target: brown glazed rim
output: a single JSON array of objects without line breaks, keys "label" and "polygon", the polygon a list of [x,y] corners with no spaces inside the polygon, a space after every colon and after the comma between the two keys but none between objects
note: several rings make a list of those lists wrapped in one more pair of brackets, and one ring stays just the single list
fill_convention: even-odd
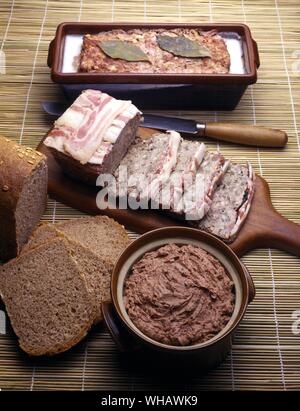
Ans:
[{"label": "brown glazed rim", "polygon": [[[100,23],[64,22],[58,25],[55,38],[51,42],[49,46],[48,57],[48,65],[51,69],[51,77],[54,82],[66,84],[70,83],[83,84],[120,84],[124,83],[139,84],[216,84],[222,85],[224,84],[247,85],[255,83],[257,79],[257,69],[260,64],[258,51],[256,42],[253,39],[249,28],[246,24],[223,23],[189,24],[175,23]],[[219,32],[236,32],[243,38],[243,48],[247,73],[241,74],[188,74],[130,73],[117,74],[113,73],[62,73],[61,70],[64,48],[64,38],[66,34],[78,34],[97,33],[103,30],[122,29],[127,30],[137,28],[162,28],[171,29],[176,27],[193,28],[197,28],[205,31],[215,29]]]},{"label": "brown glazed rim", "polygon": [[[112,301],[118,317],[127,330],[145,343],[160,349],[178,351],[191,351],[205,347],[212,346],[232,333],[242,319],[249,303],[252,301],[255,295],[255,290],[251,276],[244,265],[230,248],[223,242],[214,236],[201,230],[192,228],[171,226],[150,231],[140,237],[129,245],[120,256],[114,268],[112,276],[111,287]],[[144,334],[135,326],[131,322],[127,314],[128,320],[123,314],[119,301],[118,295],[119,275],[124,265],[133,254],[144,246],[154,241],[167,239],[172,237],[177,240],[180,238],[183,240],[199,241],[216,250],[226,260],[234,267],[235,272],[241,283],[240,293],[241,297],[240,306],[229,328],[224,332],[222,331],[211,339],[203,343],[184,347],[167,345],[154,340]],[[177,244],[181,241],[173,241]]]}]

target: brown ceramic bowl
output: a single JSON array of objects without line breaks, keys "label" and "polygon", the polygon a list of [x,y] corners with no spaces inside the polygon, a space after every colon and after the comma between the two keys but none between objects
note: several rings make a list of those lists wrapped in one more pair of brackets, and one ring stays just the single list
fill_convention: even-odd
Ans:
[{"label": "brown ceramic bowl", "polygon": [[[197,367],[206,370],[215,366],[223,360],[230,348],[233,334],[244,315],[248,305],[253,299],[255,295],[255,288],[251,277],[246,268],[237,256],[225,243],[213,236],[197,229],[181,227],[169,227],[151,231],[143,235],[129,245],[122,254],[116,264],[112,276],[111,292],[112,296],[112,303],[103,304],[103,313],[106,324],[112,336],[118,345],[123,351],[139,353],[145,358],[156,357],[176,364],[181,363],[187,364],[197,362]],[[168,243],[197,245],[216,257],[222,264],[234,283],[235,297],[235,306],[231,318],[223,330],[211,339],[199,344],[187,346],[172,346],[161,343],[150,338],[141,332],[131,321],[124,306],[123,297],[123,290],[124,282],[134,263],[142,258],[145,253],[156,249]]]}]

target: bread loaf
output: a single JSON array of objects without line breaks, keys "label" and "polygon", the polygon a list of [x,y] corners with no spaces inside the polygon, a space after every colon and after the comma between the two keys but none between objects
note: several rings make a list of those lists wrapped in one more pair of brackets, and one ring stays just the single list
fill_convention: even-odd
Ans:
[{"label": "bread loaf", "polygon": [[17,256],[28,239],[32,231],[39,221],[45,209],[47,192],[47,166],[45,156],[29,147],[21,146],[8,139],[0,136],[0,230],[1,234],[0,239],[0,260],[6,260]]}]

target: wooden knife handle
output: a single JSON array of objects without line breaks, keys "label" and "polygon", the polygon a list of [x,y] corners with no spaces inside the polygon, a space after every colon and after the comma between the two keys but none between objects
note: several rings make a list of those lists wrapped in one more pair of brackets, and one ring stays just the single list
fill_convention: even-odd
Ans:
[{"label": "wooden knife handle", "polygon": [[287,135],[284,131],[260,126],[246,125],[215,122],[210,123],[206,123],[204,134],[206,136],[216,138],[223,141],[246,145],[264,147],[284,147],[287,143],[288,139]]}]

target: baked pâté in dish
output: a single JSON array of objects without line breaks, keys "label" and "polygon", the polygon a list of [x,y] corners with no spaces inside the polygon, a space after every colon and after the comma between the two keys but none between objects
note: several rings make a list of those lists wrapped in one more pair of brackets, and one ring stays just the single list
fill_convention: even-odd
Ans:
[{"label": "baked p\u00e2t\u00e9 in dish", "polygon": [[83,36],[83,42],[79,62],[79,71],[91,73],[95,72],[102,73],[155,73],[162,74],[166,73],[217,74],[224,74],[230,71],[230,56],[223,38],[214,30],[204,32],[198,29],[181,28],[167,29],[146,29],[117,30],[103,31],[97,34],[87,34]]},{"label": "baked p\u00e2t\u00e9 in dish", "polygon": [[[137,138],[124,157],[115,173],[116,183],[112,185],[111,190],[117,194],[135,201],[142,208],[158,209],[174,218],[184,220],[191,226],[200,228],[213,234],[228,242],[232,242],[241,228],[249,212],[254,192],[254,181],[255,177],[250,164],[236,164],[227,159],[219,152],[209,152],[203,143],[184,139],[177,133],[173,131],[161,134],[155,134],[151,138],[143,139]],[[126,170],[128,186],[123,185],[123,170]]]},{"label": "baked p\u00e2t\u00e9 in dish", "polygon": [[187,245],[168,244],[146,254],[137,262],[133,266],[124,284],[124,304],[129,317],[135,326],[144,334],[152,339],[167,345],[184,346],[199,344],[209,340],[222,331],[230,319],[233,312],[235,299],[233,283],[223,266],[216,258],[199,247],[191,244]]},{"label": "baked p\u00e2t\u00e9 in dish", "polygon": [[[210,152],[203,143],[182,138],[179,133],[171,130],[165,133],[154,134],[150,138],[144,139],[137,137],[139,125],[142,119],[142,113],[129,101],[117,100],[99,91],[86,89],[55,123],[44,142],[51,150],[65,172],[73,178],[95,186],[100,174],[112,175],[112,183],[107,182],[106,190],[118,202],[121,198],[128,200],[128,208],[159,209],[175,218],[184,220],[190,225],[201,228],[229,242],[234,240],[249,212],[254,192],[254,174],[250,164],[236,164],[227,159],[219,152]],[[130,202],[136,203],[132,208]]]}]

